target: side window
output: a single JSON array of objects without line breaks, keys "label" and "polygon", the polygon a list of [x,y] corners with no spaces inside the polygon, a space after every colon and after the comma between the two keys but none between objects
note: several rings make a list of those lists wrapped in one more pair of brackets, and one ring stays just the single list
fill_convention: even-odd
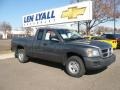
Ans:
[{"label": "side window", "polygon": [[51,30],[47,31],[45,38],[45,40],[54,41],[59,41],[58,37],[57,36],[54,31],[49,31]]},{"label": "side window", "polygon": [[50,40],[50,31],[47,31],[45,38],[45,40]]},{"label": "side window", "polygon": [[39,30],[37,38],[38,40],[42,40],[43,35],[44,31],[45,30],[40,29],[42,30]]}]

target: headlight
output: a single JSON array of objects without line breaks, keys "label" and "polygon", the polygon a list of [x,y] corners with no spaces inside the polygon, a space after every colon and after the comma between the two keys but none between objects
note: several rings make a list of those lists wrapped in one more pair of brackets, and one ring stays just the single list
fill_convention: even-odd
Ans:
[{"label": "headlight", "polygon": [[98,49],[94,49],[90,48],[91,49],[87,49],[87,56],[89,57],[93,57],[100,56],[99,50]]},{"label": "headlight", "polygon": [[113,48],[111,48],[111,52],[113,55]]}]

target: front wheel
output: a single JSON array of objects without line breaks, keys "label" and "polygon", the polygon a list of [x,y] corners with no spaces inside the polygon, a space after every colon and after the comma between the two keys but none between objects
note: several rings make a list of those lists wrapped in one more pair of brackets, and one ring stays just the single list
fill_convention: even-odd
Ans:
[{"label": "front wheel", "polygon": [[84,64],[82,60],[79,56],[72,56],[69,58],[68,59],[66,63],[66,70],[68,74],[74,77],[80,77],[85,74],[85,68]]},{"label": "front wheel", "polygon": [[28,57],[27,57],[24,49],[18,49],[17,55],[19,62],[24,63],[28,62]]}]

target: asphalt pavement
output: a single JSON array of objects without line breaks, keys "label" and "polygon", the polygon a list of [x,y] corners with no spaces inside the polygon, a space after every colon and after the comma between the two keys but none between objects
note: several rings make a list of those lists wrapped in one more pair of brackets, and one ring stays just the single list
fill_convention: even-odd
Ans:
[{"label": "asphalt pavement", "polygon": [[8,58],[8,56],[8,55],[6,56],[7,58],[1,59],[0,60],[0,90],[120,90],[120,50],[115,50],[114,53],[115,53],[117,57],[116,62],[111,65],[106,69],[95,71],[90,71],[85,75],[79,78],[75,78],[68,75],[64,72],[64,68],[59,64],[52,63],[48,62],[44,62],[43,60],[39,60],[35,59],[31,60],[31,62],[26,63],[22,64],[16,59],[12,57]]}]

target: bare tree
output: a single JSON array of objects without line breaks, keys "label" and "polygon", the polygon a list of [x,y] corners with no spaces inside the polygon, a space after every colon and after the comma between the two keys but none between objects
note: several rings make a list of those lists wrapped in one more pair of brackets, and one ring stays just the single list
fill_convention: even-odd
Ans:
[{"label": "bare tree", "polygon": [[94,29],[97,34],[100,35],[106,33],[111,33],[113,30],[113,28],[109,27],[101,26],[99,26]]},{"label": "bare tree", "polygon": [[30,27],[26,27],[24,28],[25,30],[26,36],[31,36],[33,31],[34,30]]},{"label": "bare tree", "polygon": [[3,38],[6,39],[7,39],[8,35],[12,34],[11,33],[12,28],[10,24],[6,22],[2,22],[1,24],[0,22],[0,31],[4,33]]},{"label": "bare tree", "polygon": [[[95,27],[100,24],[103,23],[110,21],[112,21],[114,17],[115,18],[119,18],[120,14],[120,9],[118,9],[120,6],[120,0],[115,0],[115,13],[114,10],[114,0],[93,0],[93,20],[84,21],[82,22],[81,20],[81,24],[85,25],[86,27],[86,33],[89,34],[90,34],[90,30],[94,27]],[[77,1],[79,0],[75,0]]]}]

